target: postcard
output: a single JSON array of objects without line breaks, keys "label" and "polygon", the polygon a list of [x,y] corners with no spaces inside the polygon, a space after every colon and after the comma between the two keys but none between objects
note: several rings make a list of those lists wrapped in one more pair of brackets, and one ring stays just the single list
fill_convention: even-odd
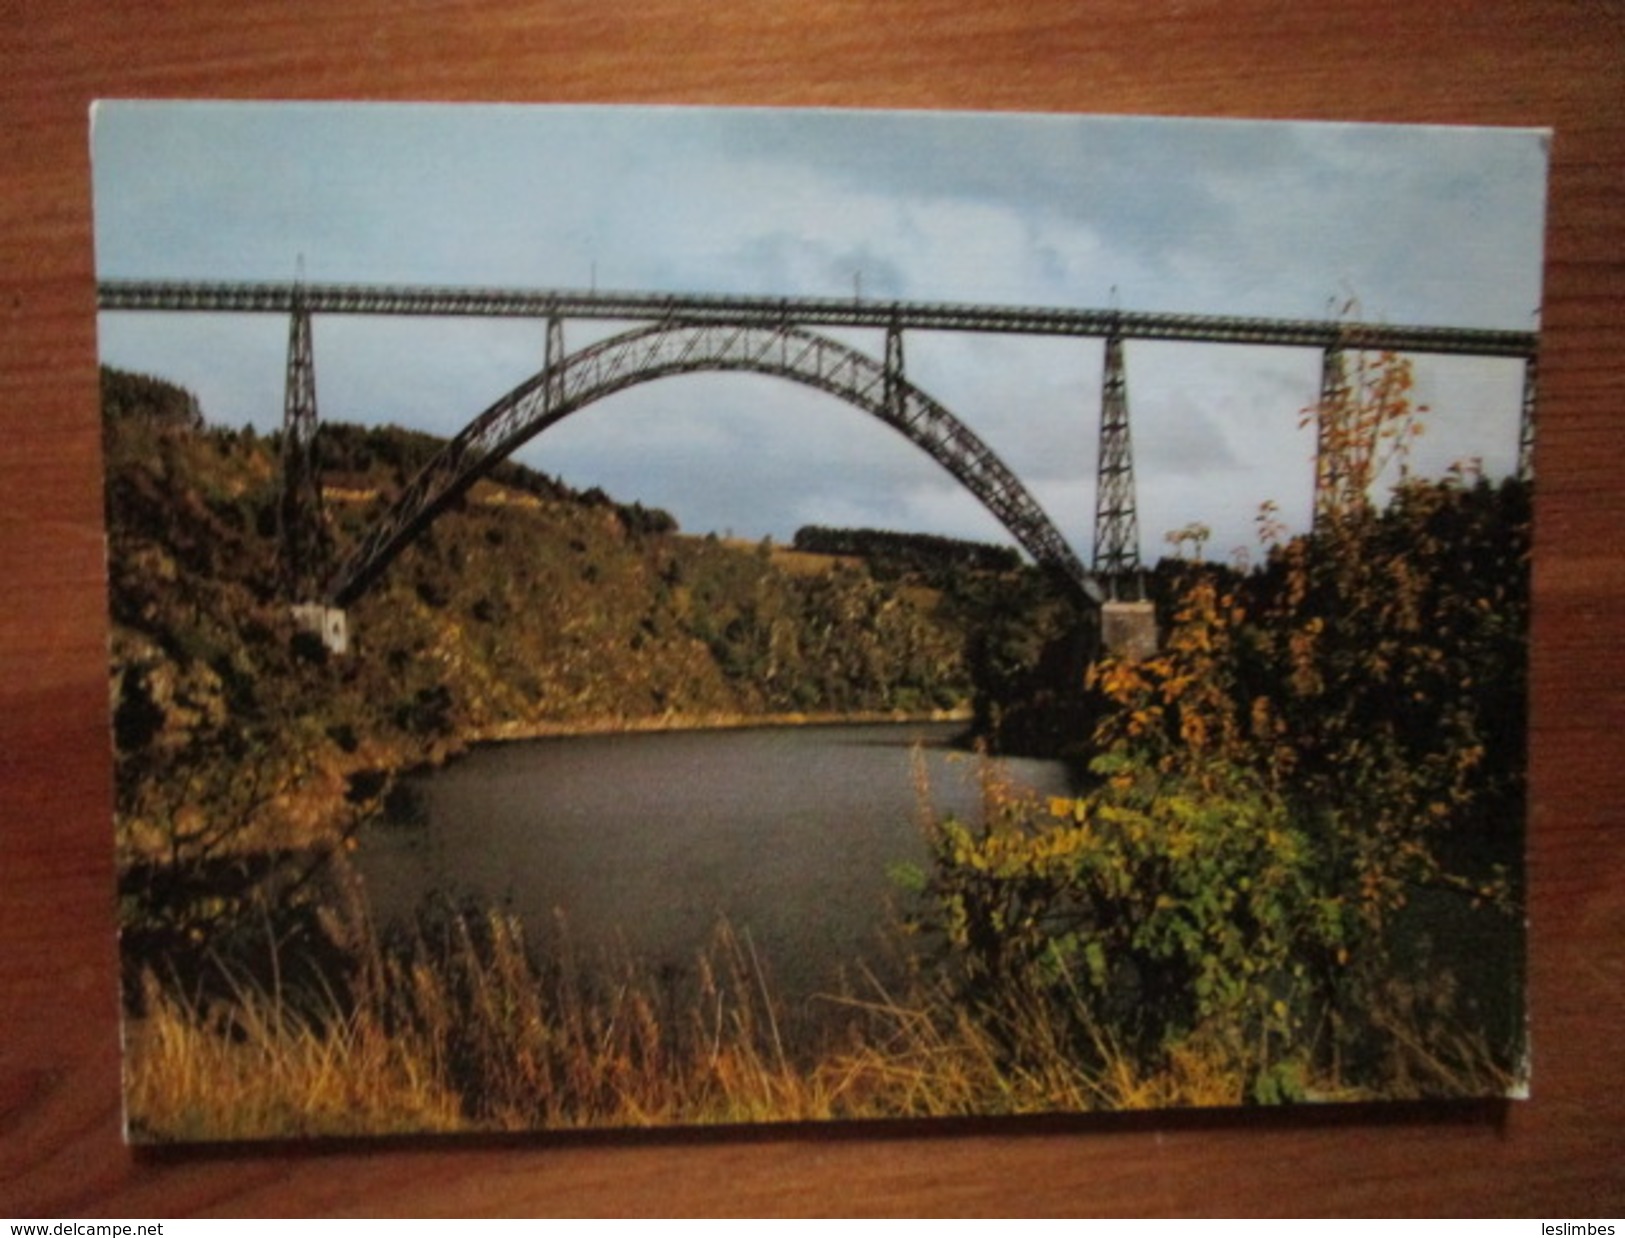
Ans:
[{"label": "postcard", "polygon": [[92,116],[127,1137],[136,1143],[890,1119],[1524,1095],[1531,1071],[1523,985],[1529,570],[1547,150],[1544,131],[998,114],[756,109],[107,101]]}]

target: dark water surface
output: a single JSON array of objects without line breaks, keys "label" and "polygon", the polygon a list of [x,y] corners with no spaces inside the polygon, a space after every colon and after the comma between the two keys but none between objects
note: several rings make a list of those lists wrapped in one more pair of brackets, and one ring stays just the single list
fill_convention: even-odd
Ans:
[{"label": "dark water surface", "polygon": [[[528,938],[545,950],[558,948],[561,916],[577,959],[586,967],[609,951],[626,950],[657,975],[687,977],[722,919],[753,947],[777,993],[792,1013],[863,964],[887,975],[889,954],[883,942],[902,896],[887,871],[898,862],[924,863],[912,754],[920,749],[936,811],[979,820],[978,758],[949,746],[958,724],[883,724],[795,727],[560,738],[496,745],[405,781],[390,818],[364,835],[357,859],[376,915],[387,923],[440,893],[508,908],[523,921]],[[1012,781],[1043,794],[1066,794],[1068,775],[1059,762],[1007,759],[997,762]]]}]

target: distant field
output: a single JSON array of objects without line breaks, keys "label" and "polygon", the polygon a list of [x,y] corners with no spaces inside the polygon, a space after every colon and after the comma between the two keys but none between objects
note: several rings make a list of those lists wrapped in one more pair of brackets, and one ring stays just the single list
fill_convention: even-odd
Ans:
[{"label": "distant field", "polygon": [[858,556],[845,556],[799,551],[793,549],[774,547],[770,561],[777,567],[791,574],[808,576],[830,573],[840,566],[852,566],[863,562]]}]

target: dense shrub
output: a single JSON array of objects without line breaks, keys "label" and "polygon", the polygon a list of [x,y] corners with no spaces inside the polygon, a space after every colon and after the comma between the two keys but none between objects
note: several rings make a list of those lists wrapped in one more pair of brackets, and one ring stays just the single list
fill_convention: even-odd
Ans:
[{"label": "dense shrub", "polygon": [[[1089,672],[1101,712],[1093,732],[1095,785],[1084,795],[1043,805],[994,795],[981,824],[939,824],[925,920],[945,941],[944,968],[962,999],[1000,1032],[1018,1070],[1037,1018],[1085,1061],[1126,1053],[1141,1071],[1163,1071],[1194,1048],[1233,1077],[1236,1096],[1268,1101],[1297,1095],[1310,1077],[1389,1094],[1402,1085],[1449,1091],[1498,1091],[1515,1078],[1522,1052],[1521,1015],[1505,1007],[1519,968],[1528,535],[1526,486],[1456,477],[1401,485],[1387,509],[1343,512],[1316,533],[1274,545],[1264,566],[1249,575],[1187,563],[1179,572],[1164,650],[1147,661],[1104,660]],[[1437,940],[1428,918],[1444,910],[1476,948],[1492,951],[1497,992],[1462,992],[1463,950]],[[1415,1083],[1417,1054],[1426,1060],[1429,1082]]]}]

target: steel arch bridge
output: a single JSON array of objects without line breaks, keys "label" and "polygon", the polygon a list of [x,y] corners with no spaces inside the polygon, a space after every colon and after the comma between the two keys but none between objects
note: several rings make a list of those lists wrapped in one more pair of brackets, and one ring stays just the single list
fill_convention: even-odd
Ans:
[{"label": "steel arch bridge", "polygon": [[485,410],[431,460],[327,582],[323,596],[330,605],[345,607],[363,592],[416,535],[498,462],[570,414],[620,391],[674,375],[708,372],[749,372],[783,378],[835,396],[879,419],[929,454],[985,505],[1040,566],[1050,569],[1097,604],[1105,593],[1019,479],[980,438],[937,401],[903,377],[901,333],[889,328],[884,364],[829,337],[787,323],[778,325],[659,322],[635,328],[563,356],[556,319],[549,328],[548,365]]},{"label": "steel arch bridge", "polygon": [[[357,597],[407,543],[497,461],[564,416],[619,390],[673,374],[736,370],[777,375],[833,394],[883,420],[933,456],[996,515],[1033,559],[1076,586],[1090,603],[1139,595],[1140,558],[1124,349],[1126,339],[1310,348],[1322,352],[1321,407],[1334,407],[1347,387],[1345,353],[1365,350],[1521,359],[1525,372],[1518,449],[1519,473],[1531,475],[1539,336],[1533,332],[1314,320],[859,299],[348,284],[103,280],[97,285],[100,310],[286,314],[290,319],[280,516],[286,590],[300,611],[332,612]],[[315,313],[545,319],[547,348],[545,368],[482,413],[427,467],[334,574],[326,571],[328,551],[315,444],[318,428],[310,319]],[[1096,506],[1091,564],[1087,570],[1017,478],[977,436],[903,376],[903,339],[906,330],[1095,338],[1105,342],[1098,439]],[[1315,519],[1334,506],[1350,472],[1329,415],[1320,418],[1315,459]],[[563,323],[577,320],[643,324],[567,357],[563,348]],[[885,329],[883,363],[814,331],[828,326]]]}]

